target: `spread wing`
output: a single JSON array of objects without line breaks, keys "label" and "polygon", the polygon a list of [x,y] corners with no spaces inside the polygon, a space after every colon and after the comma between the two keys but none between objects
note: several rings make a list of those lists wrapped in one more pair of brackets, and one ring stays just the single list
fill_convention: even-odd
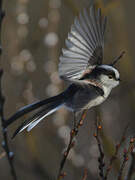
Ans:
[{"label": "spread wing", "polygon": [[76,17],[74,23],[71,27],[71,30],[66,41],[66,49],[62,49],[62,54],[60,57],[59,70],[59,74],[62,79],[70,81],[78,80],[87,72],[89,72],[98,65],[102,64],[103,57],[104,39],[104,34],[106,26],[106,17],[102,17],[101,14],[101,10],[99,9],[96,11],[94,6],[91,6],[89,10],[84,9],[83,13],[80,14],[79,17]]}]

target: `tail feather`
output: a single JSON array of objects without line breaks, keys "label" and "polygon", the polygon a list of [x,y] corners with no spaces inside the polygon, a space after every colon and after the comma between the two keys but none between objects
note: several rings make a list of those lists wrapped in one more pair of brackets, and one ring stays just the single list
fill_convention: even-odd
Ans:
[{"label": "tail feather", "polygon": [[6,121],[5,128],[13,122],[21,117],[26,114],[37,109],[40,109],[36,112],[22,123],[17,129],[14,133],[12,137],[13,138],[20,132],[27,128],[27,131],[29,131],[34,127],[42,120],[47,116],[58,110],[63,104],[64,106],[65,99],[65,95],[66,94],[62,93],[58,95],[42,101],[40,101],[24,107],[25,108],[22,108],[10,118]]},{"label": "tail feather", "polygon": [[11,124],[18,119],[26,114],[28,114],[30,112],[45,106],[54,102],[62,102],[64,98],[64,93],[62,93],[58,95],[41,101],[38,101],[38,102],[25,106],[17,111],[15,114],[5,121],[5,125],[4,123],[5,128]]},{"label": "tail feather", "polygon": [[62,105],[63,107],[63,104],[60,105],[55,108],[51,110],[47,113],[43,115],[38,117],[30,123],[27,129],[27,131],[29,131],[33,128],[42,120],[49,115],[55,112],[56,111],[61,108]]},{"label": "tail feather", "polygon": [[23,107],[7,120],[6,120],[4,125],[5,129],[7,127],[15,121],[26,114],[37,109],[38,109],[38,111],[34,113],[34,115],[24,121],[17,129],[14,133],[12,138],[16,136],[19,132],[21,132],[25,129],[27,128],[27,131],[29,131],[34,127],[42,120],[47,116],[51,114],[57,110],[66,103],[69,99],[70,98],[72,98],[78,89],[78,85],[74,84],[71,84],[64,92],[58,95],[47,99],[42,101],[37,102],[27,106]]},{"label": "tail feather", "polygon": [[41,121],[46,117],[53,113],[59,109],[62,108],[60,107],[64,105],[62,104],[57,104],[53,105],[45,109],[43,107],[43,109],[39,111],[31,117],[25,120],[17,129],[14,133],[12,137],[13,138],[19,133],[26,129],[28,130],[26,131],[29,131],[33,128]]}]

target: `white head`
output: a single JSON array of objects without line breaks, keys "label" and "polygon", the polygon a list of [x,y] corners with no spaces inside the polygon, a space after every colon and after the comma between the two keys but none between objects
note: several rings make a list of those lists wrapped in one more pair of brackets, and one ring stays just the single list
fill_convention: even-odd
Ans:
[{"label": "white head", "polygon": [[111,89],[119,85],[120,79],[120,75],[118,71],[118,70],[111,66],[107,65],[101,65],[96,68],[100,71],[99,78],[101,85],[107,87],[107,88],[111,88]]}]

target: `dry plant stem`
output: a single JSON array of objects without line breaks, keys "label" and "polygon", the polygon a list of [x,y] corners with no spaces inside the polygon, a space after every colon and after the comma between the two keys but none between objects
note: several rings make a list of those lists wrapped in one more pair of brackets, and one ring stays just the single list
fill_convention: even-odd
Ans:
[{"label": "dry plant stem", "polygon": [[17,178],[13,162],[13,157],[14,155],[12,151],[11,153],[8,142],[8,138],[7,129],[4,128],[4,124],[5,120],[4,115],[4,105],[5,99],[2,94],[1,84],[1,80],[3,72],[1,69],[0,74],[0,119],[2,126],[3,139],[2,146],[6,153],[7,157],[9,163],[12,176],[14,180],[17,180]]},{"label": "dry plant stem", "polygon": [[77,122],[75,114],[74,115],[74,126],[70,133],[70,140],[67,148],[65,152],[64,153],[62,160],[60,164],[60,167],[58,175],[57,180],[60,180],[67,174],[63,173],[62,173],[64,166],[70,151],[73,147],[75,143],[74,140],[74,138],[77,136],[80,126],[84,125],[83,124],[83,122],[86,116],[87,110],[84,110],[79,121]]},{"label": "dry plant stem", "polygon": [[131,159],[132,157],[129,168],[127,175],[124,180],[132,180],[132,176],[135,172],[135,152],[131,152]]},{"label": "dry plant stem", "polygon": [[5,150],[7,157],[10,167],[12,176],[14,180],[15,180],[17,179],[16,174],[13,163],[13,152],[10,151],[8,142],[8,138],[7,129],[4,128],[4,124],[5,120],[4,115],[4,105],[5,99],[2,94],[1,85],[1,80],[3,72],[4,71],[0,70],[0,119],[2,126],[3,140],[2,145],[4,150]]},{"label": "dry plant stem", "polygon": [[[0,69],[0,119],[2,128],[3,140],[2,145],[4,150],[5,150],[7,157],[9,163],[12,176],[13,179],[16,180],[17,180],[16,174],[13,163],[13,152],[10,152],[8,141],[8,136],[7,131],[4,127],[5,120],[4,115],[4,105],[5,99],[2,93],[1,81],[3,73],[3,71],[4,70]],[[1,32],[2,21],[4,17],[4,12],[2,10],[2,0],[0,0],[0,34]],[[0,46],[0,56],[2,53],[2,49]]]},{"label": "dry plant stem", "polygon": [[111,158],[108,166],[105,174],[105,180],[107,180],[109,174],[112,168],[113,163],[116,159],[120,148],[123,143],[125,140],[125,135],[127,130],[129,126],[129,123],[125,128],[123,132],[123,134],[119,143],[119,144],[116,145],[115,152],[113,156]]},{"label": "dry plant stem", "polygon": [[97,142],[100,155],[98,159],[99,165],[99,174],[102,180],[105,180],[104,171],[104,165],[105,167],[104,158],[104,154],[102,150],[102,145],[100,141],[99,135],[99,131],[102,129],[102,125],[101,127],[99,120],[99,116],[98,118],[97,116],[95,125],[96,129],[96,133],[94,134],[94,138],[95,137]]},{"label": "dry plant stem", "polygon": [[128,160],[128,155],[133,152],[135,140],[135,138],[131,138],[129,144],[128,150],[124,149],[123,160],[119,173],[118,178],[118,180],[122,180],[123,178],[122,177],[123,173],[126,163]]},{"label": "dry plant stem", "polygon": [[128,159],[128,157],[127,153],[124,153],[123,157],[123,161],[119,172],[118,179],[118,180],[122,180],[122,176],[124,169],[125,166]]},{"label": "dry plant stem", "polygon": [[112,63],[113,64],[109,64],[113,66],[123,57],[123,56],[125,53],[125,51],[122,51],[119,56],[114,59]]},{"label": "dry plant stem", "polygon": [[88,175],[88,173],[87,169],[84,169],[84,173],[83,178],[82,180],[86,180]]}]

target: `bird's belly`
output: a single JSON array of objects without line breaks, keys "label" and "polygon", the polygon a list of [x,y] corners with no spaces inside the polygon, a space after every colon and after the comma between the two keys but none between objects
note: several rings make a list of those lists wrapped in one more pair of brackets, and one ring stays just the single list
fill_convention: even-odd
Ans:
[{"label": "bird's belly", "polygon": [[90,101],[84,108],[85,109],[90,109],[92,107],[99,105],[104,102],[106,98],[102,96],[98,96],[97,98]]},{"label": "bird's belly", "polygon": [[88,87],[83,87],[78,90],[74,95],[68,98],[65,104],[66,108],[70,109],[68,110],[76,111],[80,111],[84,109],[89,109],[95,106],[99,105],[105,101],[110,93],[110,90],[106,89],[104,90],[104,94],[103,96],[101,95],[92,87],[86,86]]},{"label": "bird's belly", "polygon": [[80,111],[84,109],[89,109],[95,106],[99,105],[103,102],[104,102],[106,98],[102,96],[98,96],[98,97],[92,100],[88,98],[85,99],[84,97],[84,99],[85,101],[82,100],[81,102],[79,98],[78,97],[78,101],[71,103],[66,103],[65,106],[68,110],[73,111]]}]

